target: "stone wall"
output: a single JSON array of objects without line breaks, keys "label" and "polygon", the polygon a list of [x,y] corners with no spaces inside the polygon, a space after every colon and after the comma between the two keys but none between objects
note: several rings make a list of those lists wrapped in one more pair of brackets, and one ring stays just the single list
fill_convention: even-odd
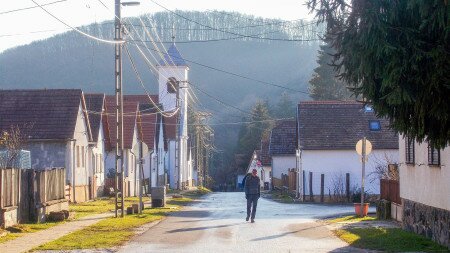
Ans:
[{"label": "stone wall", "polygon": [[404,229],[427,237],[442,245],[446,246],[450,248],[450,210],[446,210],[433,207],[429,206],[409,200],[403,198],[403,227]]}]

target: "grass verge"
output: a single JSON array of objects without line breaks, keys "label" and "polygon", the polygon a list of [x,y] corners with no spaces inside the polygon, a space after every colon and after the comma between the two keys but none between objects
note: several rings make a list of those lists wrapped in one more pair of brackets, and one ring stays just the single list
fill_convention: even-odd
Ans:
[{"label": "grass verge", "polygon": [[354,247],[366,249],[393,252],[448,252],[448,249],[422,236],[409,232],[403,230],[399,228],[384,228],[373,227],[369,228],[356,228],[340,229],[333,231],[338,237],[350,245]]},{"label": "grass verge", "polygon": [[3,243],[7,241],[12,240],[25,235],[28,233],[32,233],[47,229],[60,224],[65,223],[63,222],[47,222],[45,223],[32,223],[20,224],[10,227],[6,228],[3,232],[0,228],[0,233],[4,232],[8,233],[4,236],[0,237],[0,243]]},{"label": "grass verge", "polygon": [[[79,218],[94,214],[98,214],[108,212],[115,209],[115,198],[102,198],[94,201],[86,202],[82,203],[70,204],[69,209],[70,212],[75,212],[75,219],[79,219]],[[128,197],[124,199],[125,206],[129,206],[132,204],[136,204],[140,201],[138,197]]]},{"label": "grass verge", "polygon": [[349,216],[345,216],[332,219],[326,221],[329,223],[350,222],[349,223],[365,221],[372,221],[376,220],[376,217],[372,216],[368,216],[362,217],[355,215],[351,215]]},{"label": "grass verge", "polygon": [[61,250],[110,248],[111,247],[120,245],[129,240],[135,233],[134,229],[148,223],[161,219],[169,213],[178,210],[182,206],[192,201],[190,198],[177,198],[168,201],[167,207],[163,208],[145,209],[142,214],[127,215],[123,218],[107,218],[95,224],[62,237],[58,239],[35,248],[35,250]]}]

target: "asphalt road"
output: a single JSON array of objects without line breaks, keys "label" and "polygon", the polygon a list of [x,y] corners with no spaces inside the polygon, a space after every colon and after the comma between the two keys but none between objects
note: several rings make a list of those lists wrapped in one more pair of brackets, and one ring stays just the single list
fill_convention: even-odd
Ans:
[{"label": "asphalt road", "polygon": [[322,224],[315,222],[317,218],[339,214],[353,212],[353,207],[345,206],[333,206],[313,204],[282,204],[261,198],[258,203],[258,208],[254,224],[245,221],[246,211],[244,193],[213,193],[202,199],[197,203],[179,212],[174,213],[164,220],[144,233],[136,237],[118,251],[121,252],[202,252],[206,253],[229,252],[354,252],[358,250],[349,247],[343,242],[337,238]]}]

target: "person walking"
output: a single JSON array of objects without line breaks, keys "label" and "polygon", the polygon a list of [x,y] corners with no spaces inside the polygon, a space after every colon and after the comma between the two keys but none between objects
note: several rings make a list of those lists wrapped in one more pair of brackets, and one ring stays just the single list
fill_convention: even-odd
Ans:
[{"label": "person walking", "polygon": [[246,198],[247,200],[247,212],[246,221],[247,221],[251,218],[251,222],[254,223],[257,205],[258,200],[260,196],[260,179],[257,175],[257,170],[253,168],[251,176],[247,177],[245,181],[245,186],[244,186]]}]

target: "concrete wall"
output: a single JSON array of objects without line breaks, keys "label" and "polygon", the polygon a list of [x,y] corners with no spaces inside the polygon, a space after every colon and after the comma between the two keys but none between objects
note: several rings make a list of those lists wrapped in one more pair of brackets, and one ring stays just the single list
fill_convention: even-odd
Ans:
[{"label": "concrete wall", "polygon": [[400,158],[400,197],[406,199],[433,207],[450,210],[450,146],[440,151],[441,166],[428,166],[428,143],[415,143],[415,164],[405,164],[405,140],[401,135],[399,138]]},{"label": "concrete wall", "polygon": [[279,156],[273,155],[272,158],[272,182],[273,186],[280,186],[281,184],[281,175],[284,174],[288,174],[288,169],[295,168],[296,168],[296,159],[295,155],[283,156]]},{"label": "concrete wall", "polygon": [[[305,173],[305,193],[309,195],[309,172],[313,172],[313,195],[319,195],[321,188],[321,174],[324,174],[324,192],[326,196],[330,191],[333,195],[334,184],[341,178],[345,188],[345,174],[350,172],[350,189],[361,186],[361,165],[360,157],[355,150],[303,150],[301,158],[299,161],[299,166]],[[369,155],[366,164],[366,170],[365,190],[373,194],[379,194],[380,190],[378,175],[374,173],[377,166],[386,166],[390,163],[398,163],[398,150],[374,150]]]}]

